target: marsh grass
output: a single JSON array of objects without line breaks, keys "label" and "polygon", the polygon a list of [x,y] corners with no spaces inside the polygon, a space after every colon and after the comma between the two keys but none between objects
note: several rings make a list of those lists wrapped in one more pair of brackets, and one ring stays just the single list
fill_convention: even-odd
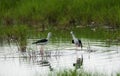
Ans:
[{"label": "marsh grass", "polygon": [[94,73],[90,72],[87,72],[82,69],[80,70],[66,70],[55,72],[54,74],[50,74],[47,76],[105,76],[107,75],[96,72]]},{"label": "marsh grass", "polygon": [[14,23],[14,20],[16,23],[39,24],[39,22],[49,26],[64,26],[84,25],[89,24],[92,22],[96,22],[97,24],[101,24],[116,27],[118,27],[120,23],[120,10],[119,12],[120,7],[120,5],[119,7],[120,1],[118,0],[58,0],[50,0],[52,1],[46,0],[13,0],[15,1],[11,0],[7,1],[8,0],[1,0],[0,3],[1,7],[0,8],[1,13],[0,15],[0,19],[4,21],[9,21],[9,20]]},{"label": "marsh grass", "polygon": [[96,28],[96,31],[91,30],[91,28],[90,27],[84,28],[74,28],[70,30],[59,30],[49,29],[45,31],[41,32],[43,31],[37,31],[35,28],[27,26],[28,25],[14,25],[12,26],[0,26],[0,33],[1,43],[3,42],[1,41],[6,41],[10,42],[12,39],[12,41],[16,41],[20,44],[18,45],[26,45],[27,43],[27,39],[39,39],[46,38],[49,31],[50,33],[51,31],[52,35],[50,39],[50,41],[54,43],[55,42],[61,41],[66,42],[67,42],[72,39],[70,32],[72,30],[77,38],[81,39],[84,38],[93,39],[102,40],[106,40],[108,39],[112,41],[113,40],[118,40],[119,43],[120,33],[119,35],[120,31],[119,29],[114,31],[110,31],[109,29],[100,28]]},{"label": "marsh grass", "polygon": [[[39,0],[8,0],[10,1],[5,0],[1,0],[0,3],[0,27],[0,31],[1,37],[0,35],[1,42],[2,44],[2,40],[7,39],[8,41],[12,38],[17,40],[21,45],[25,44],[26,46],[26,39],[31,38],[45,38],[47,34],[49,31],[53,32],[51,40],[52,40],[53,43],[56,40],[66,41],[72,38],[71,37],[69,34],[70,31],[73,30],[78,38],[89,38],[107,39],[107,38],[112,40],[115,39],[119,39],[120,37],[120,30],[114,31],[104,31],[107,29],[100,29],[102,28],[100,27],[105,25],[115,27],[119,29],[120,19],[120,10],[119,12],[120,7],[120,5],[119,7],[120,1],[118,0],[59,0],[61,1],[55,0],[50,1],[48,0],[43,0],[45,1]],[[76,26],[86,26],[91,24],[91,22],[95,22],[95,24],[94,26],[98,27],[97,31],[91,31],[91,28],[73,28]],[[40,28],[44,28],[41,30],[46,30],[42,32],[36,30],[42,29]],[[67,29],[68,30],[63,30],[63,29]]]},{"label": "marsh grass", "polygon": [[1,26],[0,30],[1,36],[0,38],[6,43],[8,43],[10,45],[11,42],[15,42],[16,43],[18,47],[21,47],[19,48],[20,50],[23,49],[24,46],[24,50],[27,44],[27,42],[26,42],[30,32],[28,31],[31,29],[24,25],[13,25],[15,26],[10,27],[12,26]]},{"label": "marsh grass", "polygon": [[70,32],[72,30],[77,38],[81,39],[84,38],[93,39],[107,41],[105,40],[109,41],[106,43],[110,45],[112,42],[112,44],[115,43],[115,44],[120,42],[119,40],[120,38],[120,30],[118,29],[114,31],[111,31],[107,29],[107,30],[103,28],[99,27],[101,28],[96,28],[97,30],[95,31],[91,30],[91,27],[83,28],[74,28],[70,30],[61,30],[49,29],[45,31],[40,31],[35,29],[37,28],[30,27],[27,25],[20,25],[4,26],[4,25],[2,26],[1,24],[0,29],[0,39],[1,47],[3,44],[7,44],[11,45],[11,43],[15,43],[18,47],[18,50],[22,51],[26,51],[27,41],[27,39],[42,39],[47,37],[48,32],[52,32],[52,37],[51,35],[50,42],[53,43],[58,43],[58,44],[62,42],[67,43],[69,42],[70,43],[72,39]]}]

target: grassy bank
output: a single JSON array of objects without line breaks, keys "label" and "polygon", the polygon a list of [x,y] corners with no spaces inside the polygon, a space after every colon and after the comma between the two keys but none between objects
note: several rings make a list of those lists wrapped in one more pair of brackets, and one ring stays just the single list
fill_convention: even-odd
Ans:
[{"label": "grassy bank", "polygon": [[59,28],[65,28],[70,27],[76,25],[86,26],[87,25],[92,23],[90,22],[95,22],[96,27],[97,26],[103,24],[101,25],[106,25],[114,27],[119,27],[120,23],[120,1],[118,0],[50,0],[29,0],[1,0],[0,3],[0,14],[1,24],[9,25],[12,24],[25,24],[37,27],[37,26],[41,27],[43,26],[48,27],[50,28],[51,26]]}]

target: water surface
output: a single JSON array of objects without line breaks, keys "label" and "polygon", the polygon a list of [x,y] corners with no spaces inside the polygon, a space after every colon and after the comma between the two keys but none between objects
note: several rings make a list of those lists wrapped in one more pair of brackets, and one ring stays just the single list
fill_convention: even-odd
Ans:
[{"label": "water surface", "polygon": [[[47,44],[44,48],[44,50],[48,56],[43,58],[49,62],[49,66],[41,64],[41,59],[43,59],[39,55],[40,46],[32,45],[31,43],[35,40],[31,39],[28,39],[27,53],[23,54],[21,54],[18,50],[17,46],[14,44],[1,46],[0,49],[0,76],[49,76],[47,75],[51,72],[50,65],[53,70],[51,71],[54,72],[61,70],[68,69],[75,69],[75,66],[74,68],[73,63],[75,63],[77,58],[82,56],[83,54],[83,64],[82,68],[86,71],[91,72],[97,72],[109,75],[113,74],[114,75],[117,73],[115,72],[120,72],[120,53],[119,49],[120,49],[119,43],[111,44],[109,44],[103,41],[98,40],[82,39],[83,44],[83,48],[78,48],[76,49],[75,45],[68,41],[64,42],[60,41],[53,43],[51,42]],[[35,51],[35,53],[39,53],[34,57],[29,57],[29,52],[31,55],[32,51]],[[23,57],[23,56],[27,56],[28,57]]]}]

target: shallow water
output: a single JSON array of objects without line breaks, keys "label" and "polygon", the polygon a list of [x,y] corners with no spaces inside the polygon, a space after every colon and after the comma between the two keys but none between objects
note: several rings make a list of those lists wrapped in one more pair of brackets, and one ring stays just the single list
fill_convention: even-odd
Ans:
[{"label": "shallow water", "polygon": [[[49,55],[43,58],[48,61],[49,62],[49,66],[47,65],[41,64],[41,60],[42,58],[39,54],[39,51],[40,46],[32,45],[31,44],[33,41],[33,39],[29,39],[28,42],[27,51],[24,55],[20,53],[19,53],[17,48],[14,44],[9,46],[7,45],[1,46],[0,49],[0,76],[48,76],[48,75],[50,72],[50,65],[53,70],[53,72],[66,69],[74,69],[73,63],[76,63],[76,59],[82,55],[83,55],[83,64],[82,68],[86,71],[91,72],[96,72],[103,73],[109,76],[109,75],[113,74],[114,75],[117,73],[115,72],[120,72],[120,47],[118,43],[117,43],[113,45],[107,44],[106,42],[97,40],[82,39],[83,44],[83,48],[77,48],[77,52],[75,45],[74,45],[69,42],[64,43],[60,41],[55,43],[51,43],[51,42],[44,47],[44,51]],[[29,57],[29,56],[29,52],[31,55],[32,50],[33,50],[38,53],[38,54],[33,54],[36,56],[32,57]],[[28,56],[28,57],[22,57],[24,56]]]}]

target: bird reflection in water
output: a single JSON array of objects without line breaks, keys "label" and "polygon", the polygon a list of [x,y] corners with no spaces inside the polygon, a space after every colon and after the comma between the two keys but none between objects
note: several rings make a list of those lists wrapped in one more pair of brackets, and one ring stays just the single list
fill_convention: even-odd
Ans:
[{"label": "bird reflection in water", "polygon": [[48,60],[44,60],[46,61],[42,61],[40,64],[43,66],[48,66],[49,70],[52,71],[53,71],[53,68]]},{"label": "bird reflection in water", "polygon": [[83,55],[81,55],[81,58],[77,58],[76,61],[76,63],[73,63],[73,67],[74,65],[76,69],[82,68],[81,67],[83,64]]}]

